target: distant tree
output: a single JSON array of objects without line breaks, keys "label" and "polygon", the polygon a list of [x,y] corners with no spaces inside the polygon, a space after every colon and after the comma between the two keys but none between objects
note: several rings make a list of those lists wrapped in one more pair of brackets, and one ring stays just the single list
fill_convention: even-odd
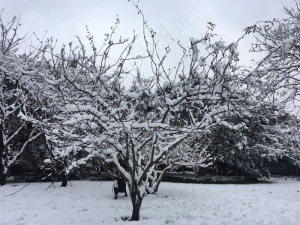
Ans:
[{"label": "distant tree", "polygon": [[31,76],[36,75],[36,69],[37,67],[35,59],[36,55],[34,51],[28,54],[18,55],[21,45],[25,41],[25,37],[18,37],[19,22],[16,17],[6,23],[2,19],[2,12],[0,18],[0,184],[1,186],[5,184],[6,180],[7,171],[11,166],[20,156],[28,144],[33,140],[37,138],[40,134],[34,125],[25,121],[21,117],[35,113],[38,104],[31,94],[30,84]]},{"label": "distant tree", "polygon": [[[85,68],[77,63],[80,63],[76,57],[77,49],[72,47],[72,42],[68,46],[63,46],[59,55],[54,54],[56,42],[51,38],[47,40],[47,46],[39,51],[44,53],[40,62],[41,66],[40,79],[35,84],[40,87],[34,90],[36,95],[39,96],[40,100],[43,104],[44,112],[43,116],[38,118],[34,117],[27,119],[41,129],[45,138],[45,144],[49,157],[45,161],[45,168],[51,167],[55,174],[62,179],[62,187],[66,187],[68,182],[68,175],[73,168],[77,168],[85,164],[92,158],[98,156],[98,152],[94,146],[90,146],[91,142],[89,138],[86,130],[96,126],[94,122],[85,125],[79,122],[82,120],[86,120],[91,118],[85,119],[83,114],[79,113],[77,117],[64,108],[70,102],[72,98],[76,98],[80,99],[85,96],[75,90],[77,88],[71,80],[66,79],[65,74],[70,72],[77,72],[77,67],[83,75],[82,77],[78,76],[78,82],[81,83],[89,82],[87,78],[88,74]],[[81,57],[88,61],[90,60],[85,54],[85,50],[80,49],[78,52],[83,54]],[[70,55],[66,56],[68,47],[70,51]],[[73,120],[71,124],[69,120]]]},{"label": "distant tree", "polygon": [[[253,45],[252,51],[263,53],[265,56],[257,62],[257,66],[250,72],[248,82],[251,83],[256,83],[256,87],[255,91],[258,98],[261,100],[267,99],[273,101],[275,106],[279,103],[287,103],[290,108],[293,107],[297,109],[297,104],[293,104],[299,102],[299,73],[300,67],[299,61],[300,53],[299,49],[300,43],[300,12],[299,1],[295,0],[295,6],[292,8],[283,7],[288,18],[280,20],[276,19],[264,22],[258,22],[254,28],[256,35],[256,41]],[[250,77],[255,74],[256,79],[251,79]]]},{"label": "distant tree", "polygon": [[[275,19],[268,21],[258,23],[250,29],[256,33],[256,41],[253,45],[252,51],[265,54],[263,58],[257,61],[256,67],[250,71],[245,79],[246,83],[251,86],[251,95],[261,102],[272,102],[273,108],[282,108],[291,115],[299,115],[299,97],[300,79],[299,75],[300,69],[299,62],[300,53],[299,49],[300,43],[300,2],[295,0],[295,4],[292,8],[284,7],[287,18],[281,20]],[[299,165],[299,150],[297,137],[298,131],[298,118],[290,115],[287,121],[282,122],[283,126],[277,126],[279,130],[275,130],[282,140],[285,140],[286,146],[286,151],[285,156],[293,162]],[[276,152],[278,149],[272,149]],[[294,147],[290,146],[295,143]],[[279,150],[282,147],[278,146]],[[286,155],[289,150],[288,156]]]},{"label": "distant tree", "polygon": [[273,108],[260,108],[259,112],[255,112],[250,116],[237,116],[230,119],[233,120],[238,120],[246,125],[237,130],[231,130],[221,126],[214,128],[211,134],[207,134],[206,138],[202,138],[203,142],[194,141],[194,148],[206,149],[207,154],[211,155],[207,158],[207,162],[211,162],[211,164],[221,163],[230,167],[234,170],[232,173],[239,174],[244,174],[256,177],[266,176],[270,177],[269,168],[269,162],[275,163],[283,157],[290,160],[288,161],[296,165],[300,164],[299,131],[300,120],[284,111],[273,111]]}]

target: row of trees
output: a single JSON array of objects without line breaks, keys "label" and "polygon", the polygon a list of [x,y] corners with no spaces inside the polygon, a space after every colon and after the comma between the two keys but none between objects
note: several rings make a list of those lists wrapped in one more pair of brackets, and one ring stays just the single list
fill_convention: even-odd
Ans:
[{"label": "row of trees", "polygon": [[[155,32],[149,26],[137,4],[133,3],[142,17],[143,33],[142,37],[145,48],[145,55],[133,55],[132,50],[137,39],[137,34],[130,39],[114,38],[119,22],[118,18],[100,49],[96,47],[93,36],[88,33],[90,49],[86,49],[79,37],[77,47],[71,43],[65,45],[57,52],[55,40],[49,39],[35,47],[30,52],[20,55],[20,48],[25,37],[18,37],[19,22],[15,18],[8,23],[0,22],[1,29],[0,46],[1,135],[0,144],[0,175],[1,185],[5,184],[6,171],[20,156],[28,143],[39,137],[44,137],[49,158],[46,162],[61,165],[66,185],[68,171],[87,163],[91,159],[97,157],[113,164],[128,184],[133,208],[131,220],[139,220],[139,213],[143,198],[148,193],[156,192],[165,173],[180,165],[209,165],[214,161],[225,157],[234,159],[236,164],[255,174],[260,165],[258,158],[267,157],[289,156],[296,164],[299,160],[298,120],[295,116],[284,120],[277,119],[286,114],[285,105],[295,99],[298,93],[297,63],[299,10],[294,11],[286,9],[291,18],[283,21],[270,21],[272,27],[267,25],[248,27],[244,35],[256,32],[258,36],[255,51],[268,51],[268,55],[258,63],[254,71],[239,66],[238,41],[228,44],[216,39],[213,31],[214,25],[210,22],[206,34],[200,39],[191,39],[191,48],[186,48],[178,42],[178,46],[182,51],[182,56],[177,65],[171,68],[166,67],[170,49],[166,47],[164,55],[160,55]],[[125,87],[122,82],[128,76],[135,78],[130,86]]]}]

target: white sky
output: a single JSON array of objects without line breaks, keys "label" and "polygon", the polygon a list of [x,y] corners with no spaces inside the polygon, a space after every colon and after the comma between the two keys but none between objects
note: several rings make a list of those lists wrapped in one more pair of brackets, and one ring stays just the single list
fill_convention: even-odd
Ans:
[{"label": "white sky", "polygon": [[[256,22],[276,18],[283,18],[285,15],[282,10],[282,4],[289,6],[294,5],[294,0],[140,0],[140,7],[146,16],[151,27],[157,31],[161,44],[166,45],[170,42],[171,37],[175,39],[179,39],[188,45],[190,37],[199,38],[206,32],[206,22],[211,21],[217,25],[215,32],[225,41],[230,42],[237,40],[243,33],[244,28]],[[21,15],[22,32],[34,32],[41,38],[47,30],[47,37],[52,36],[58,39],[60,43],[68,43],[75,40],[75,34],[83,38],[87,35],[85,26],[88,25],[92,35],[96,37],[100,47],[104,34],[110,31],[110,27],[114,24],[117,14],[121,21],[119,32],[124,37],[131,37],[134,29],[141,35],[142,21],[134,6],[126,0],[13,0],[0,0],[0,7],[4,8],[3,16],[5,20],[9,20],[15,15]],[[250,58],[248,52],[250,48],[250,43],[252,39],[246,39],[240,45],[239,51],[241,52],[243,62],[248,62]]]}]

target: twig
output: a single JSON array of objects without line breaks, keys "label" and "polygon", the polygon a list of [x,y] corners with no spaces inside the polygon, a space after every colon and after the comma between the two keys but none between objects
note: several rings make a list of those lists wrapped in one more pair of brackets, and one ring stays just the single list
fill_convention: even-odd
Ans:
[{"label": "twig", "polygon": [[31,183],[27,183],[27,184],[22,187],[22,188],[15,192],[11,194],[4,196],[5,197],[11,196],[17,193],[23,189]]},{"label": "twig", "polygon": [[53,181],[47,188],[45,191],[46,191],[53,185],[55,181]]}]

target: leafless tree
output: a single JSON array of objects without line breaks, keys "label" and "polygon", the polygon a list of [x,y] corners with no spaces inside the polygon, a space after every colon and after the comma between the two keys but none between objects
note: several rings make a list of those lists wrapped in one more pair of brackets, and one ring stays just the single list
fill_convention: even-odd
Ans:
[{"label": "leafless tree", "polygon": [[37,57],[37,52],[33,51],[26,54],[20,54],[22,43],[26,40],[24,36],[19,37],[18,31],[20,26],[19,20],[15,17],[10,21],[5,23],[2,18],[2,11],[0,15],[0,184],[4,185],[6,181],[6,175],[9,168],[20,156],[28,144],[39,136],[40,134],[34,125],[26,122],[23,118],[34,113],[35,109],[37,109],[38,104],[31,95],[30,88],[31,76],[37,75],[37,66],[35,58]]}]

